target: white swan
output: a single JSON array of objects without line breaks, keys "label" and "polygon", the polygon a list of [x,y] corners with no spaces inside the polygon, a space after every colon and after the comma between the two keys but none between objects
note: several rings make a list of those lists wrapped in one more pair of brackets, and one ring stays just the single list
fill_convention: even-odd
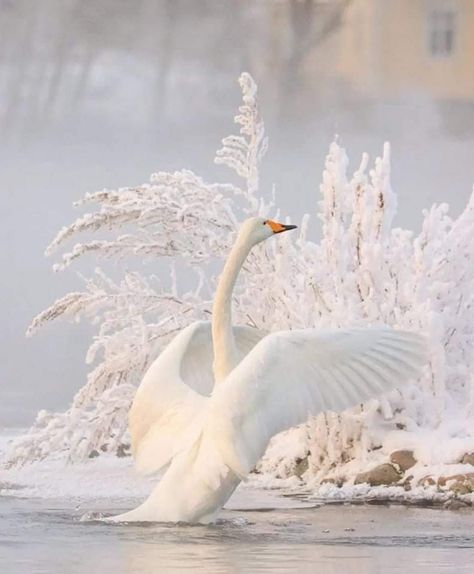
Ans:
[{"label": "white swan", "polygon": [[168,467],[159,483],[146,501],[135,510],[107,519],[113,521],[177,521],[206,523],[212,521],[239,483],[253,468],[264,452],[272,436],[325,410],[341,411],[382,393],[418,375],[425,360],[425,348],[423,338],[413,333],[383,328],[374,328],[327,331],[312,329],[285,331],[268,334],[253,328],[231,326],[231,295],[239,271],[252,247],[270,236],[296,227],[252,217],[244,222],[220,278],[213,308],[212,322],[195,322],[178,334],[147,371],[134,399],[129,418],[132,446],[138,471],[152,473]]}]

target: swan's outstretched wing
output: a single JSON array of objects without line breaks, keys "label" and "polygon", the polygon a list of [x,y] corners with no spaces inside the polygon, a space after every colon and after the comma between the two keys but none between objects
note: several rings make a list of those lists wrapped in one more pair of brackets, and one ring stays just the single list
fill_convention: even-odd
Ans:
[{"label": "swan's outstretched wing", "polygon": [[285,429],[303,422],[310,416],[328,410],[341,411],[387,391],[419,376],[426,359],[425,339],[416,334],[383,327],[376,328],[324,331],[311,329],[280,332],[267,336],[253,349],[215,390],[209,404],[210,414],[206,428],[215,436],[227,465],[244,477],[255,465],[264,452],[272,436]]},{"label": "swan's outstretched wing", "polygon": [[[146,474],[158,471],[170,461],[172,457],[192,439],[197,420],[213,387],[213,375],[212,371],[213,355],[211,323],[199,321],[188,326],[177,335],[148,369],[136,393],[129,415],[129,427],[137,470]],[[266,333],[249,327],[234,327],[236,346],[241,357],[245,356]]]}]

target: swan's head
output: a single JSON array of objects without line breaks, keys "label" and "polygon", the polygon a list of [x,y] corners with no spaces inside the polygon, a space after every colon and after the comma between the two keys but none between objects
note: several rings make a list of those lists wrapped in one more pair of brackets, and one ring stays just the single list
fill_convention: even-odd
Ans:
[{"label": "swan's head", "polygon": [[252,245],[255,245],[264,240],[277,234],[296,228],[296,225],[287,225],[279,223],[267,218],[259,217],[253,217],[244,221],[241,227],[239,234],[240,237]]}]

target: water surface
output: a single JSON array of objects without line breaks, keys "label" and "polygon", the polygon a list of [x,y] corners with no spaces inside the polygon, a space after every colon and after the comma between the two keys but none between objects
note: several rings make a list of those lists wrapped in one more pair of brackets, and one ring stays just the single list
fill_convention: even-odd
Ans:
[{"label": "water surface", "polygon": [[[187,571],[212,573],[231,572],[314,572],[359,574],[385,572],[416,573],[455,573],[473,572],[474,554],[474,517],[471,511],[452,512],[440,509],[414,508],[363,505],[359,506],[331,505],[308,508],[290,508],[251,510],[225,510],[218,524],[209,526],[172,525],[166,524],[112,525],[81,519],[88,511],[97,510],[98,505],[77,507],[76,501],[28,499],[0,497],[0,560],[3,572],[22,574],[61,572],[72,574],[162,573]],[[119,508],[101,508],[104,513],[116,512]]]}]

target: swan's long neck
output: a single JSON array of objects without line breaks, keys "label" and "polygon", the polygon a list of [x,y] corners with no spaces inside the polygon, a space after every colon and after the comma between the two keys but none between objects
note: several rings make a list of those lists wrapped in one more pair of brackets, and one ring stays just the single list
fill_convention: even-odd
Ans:
[{"label": "swan's long neck", "polygon": [[236,365],[238,361],[237,351],[233,333],[231,309],[232,303],[232,293],[240,270],[252,246],[245,238],[238,237],[228,257],[218,283],[213,306],[212,321],[212,332],[214,355],[214,362],[213,366],[215,382],[217,383],[223,380]]}]

